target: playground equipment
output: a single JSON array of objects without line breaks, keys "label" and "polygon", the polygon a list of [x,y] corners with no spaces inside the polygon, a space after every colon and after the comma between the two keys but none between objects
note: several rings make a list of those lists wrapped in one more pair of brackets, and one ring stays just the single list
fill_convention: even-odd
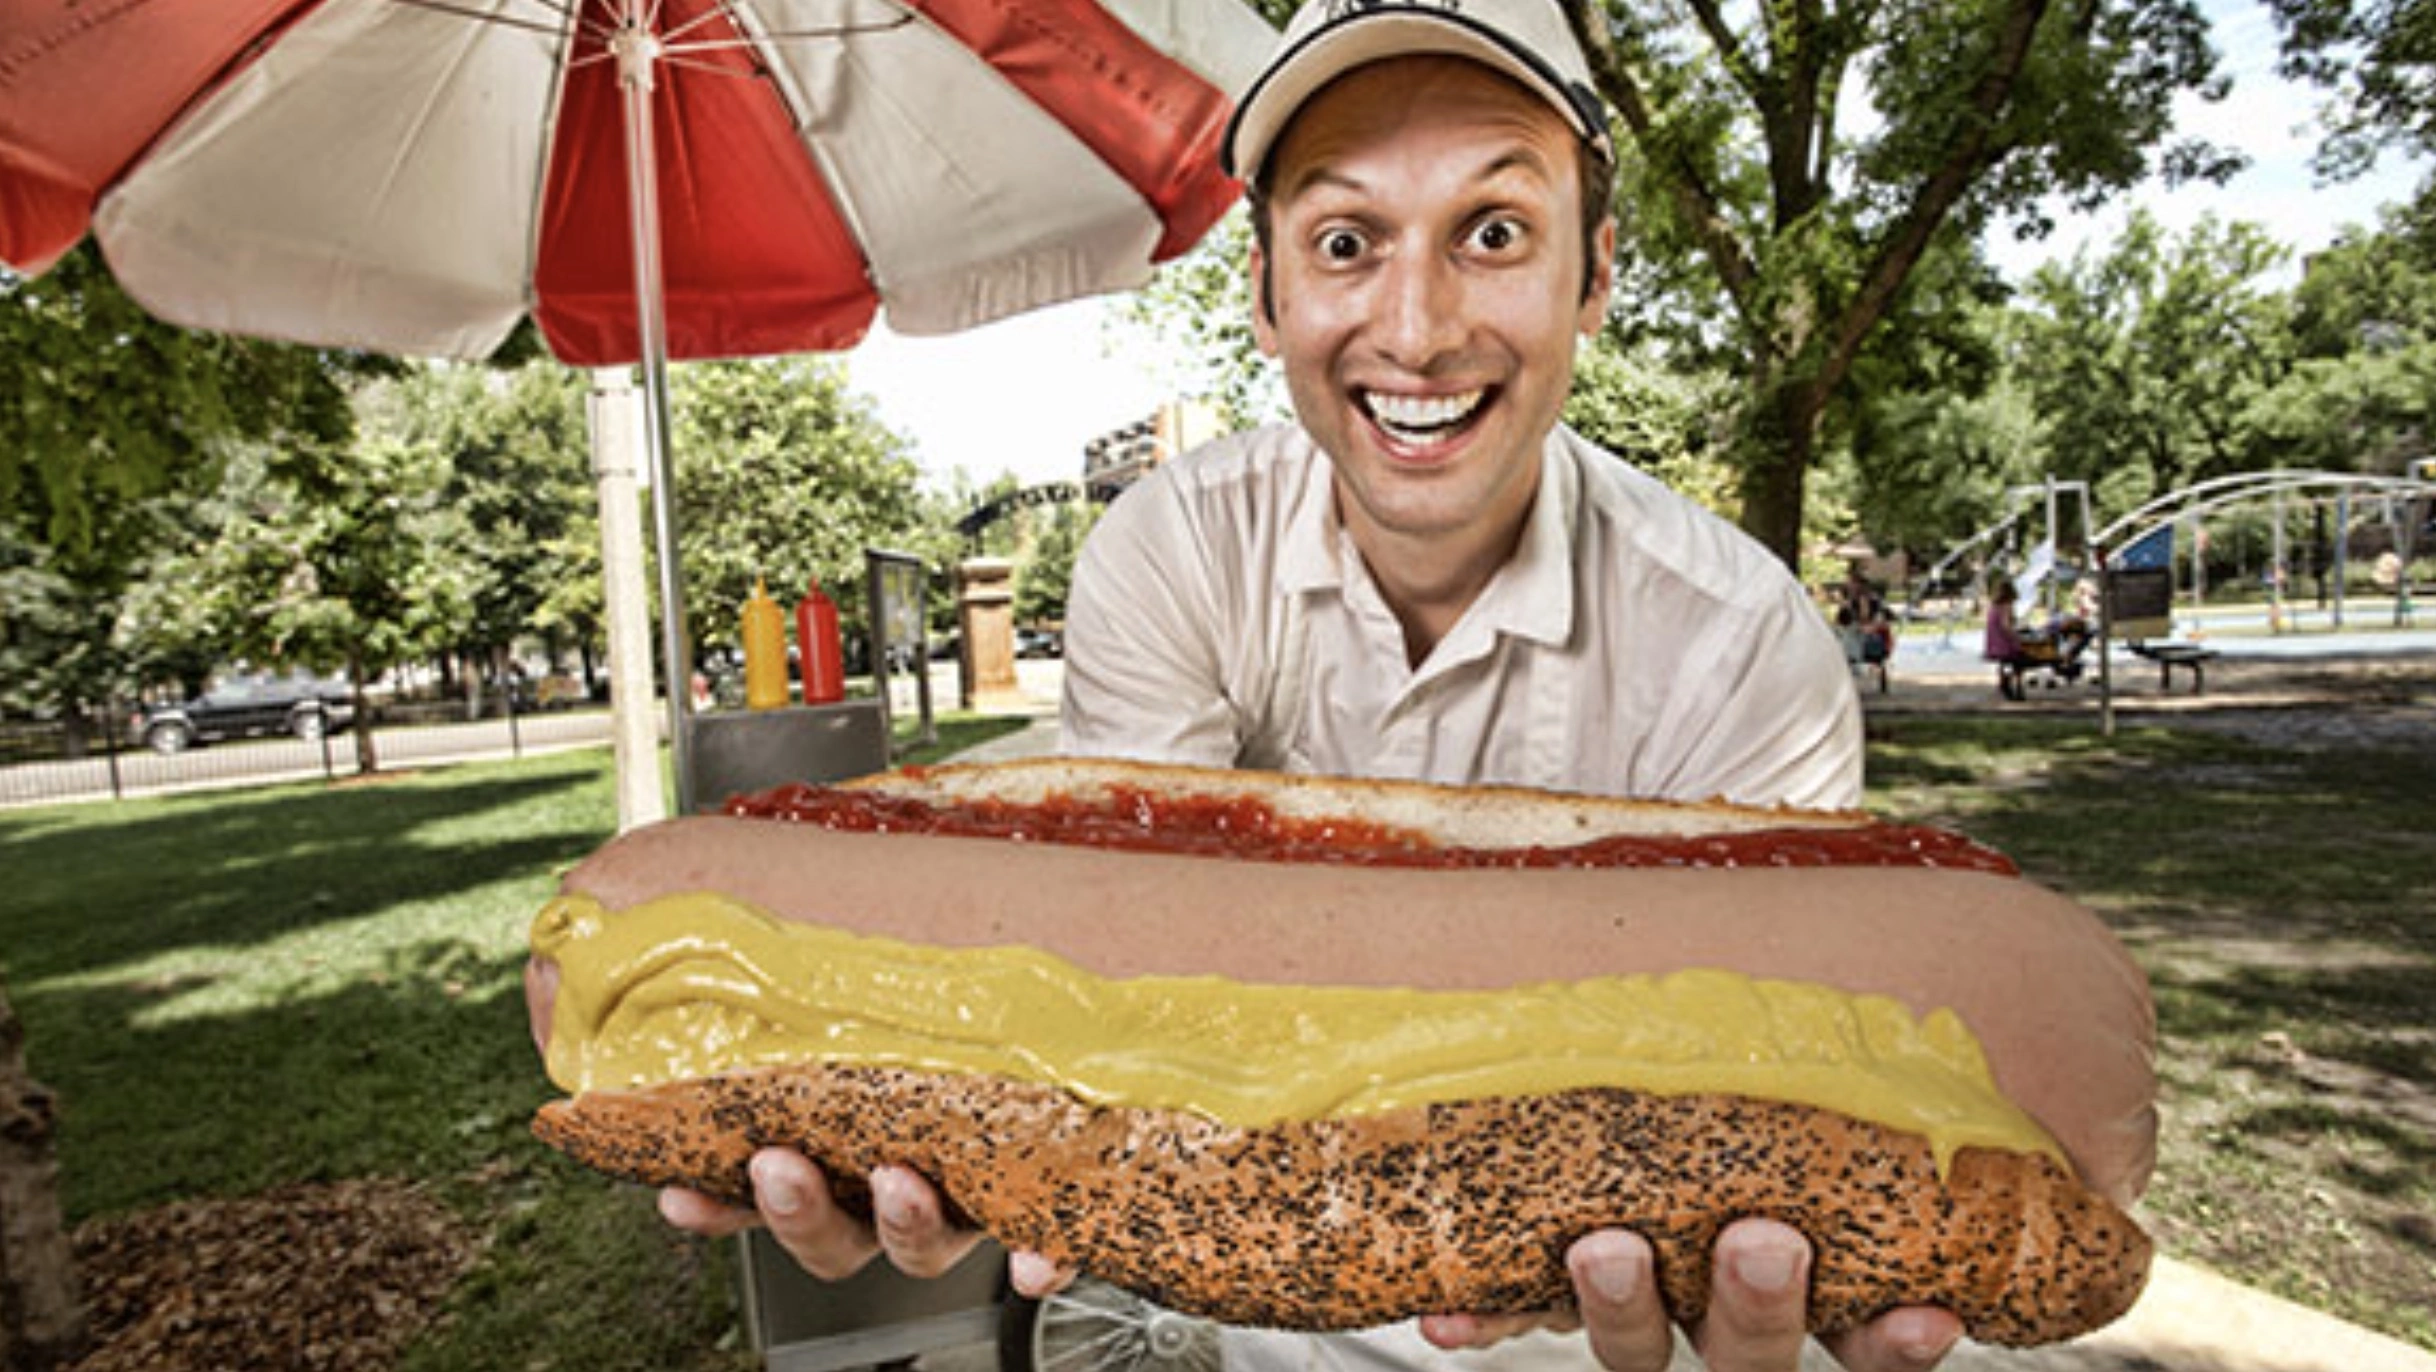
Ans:
[{"label": "playground equipment", "polygon": [[[1970,592],[1959,603],[1974,611],[1992,570],[2013,573],[2024,606],[2036,599],[2046,622],[2060,623],[2055,601],[2062,588],[2094,573],[2100,590],[2096,618],[2097,671],[2105,733],[2114,732],[2111,644],[2118,639],[2159,666],[2169,687],[2176,668],[2187,670],[2195,690],[2204,684],[2203,664],[2215,654],[2195,642],[2173,639],[2177,537],[2187,535],[2191,638],[2204,634],[2196,613],[2207,593],[2206,516],[2228,508],[2268,501],[2273,507],[2266,586],[2269,629],[2280,634],[2296,626],[2287,597],[2292,582],[2288,527],[2296,501],[2314,512],[2333,566],[2320,583],[2332,592],[2328,611],[2332,627],[2344,626],[2354,528],[2365,512],[2388,529],[2387,561],[2396,569],[2391,615],[2397,628],[2415,620],[2410,570],[2436,494],[2436,459],[2418,459],[2400,476],[2278,469],[2213,478],[2168,492],[2094,531],[2087,483],[2053,480],[2009,489],[2005,515],[1958,544],[1907,589],[1907,617],[1919,617],[1922,592],[1954,587],[1958,565],[1970,568]],[[2080,537],[2076,545],[2063,537],[2067,501],[2077,501]],[[2043,536],[2025,552],[2020,541],[2034,527]],[[2031,524],[2034,511],[2043,512],[2043,525]],[[1945,630],[1950,638],[1954,621],[1949,609]]]}]

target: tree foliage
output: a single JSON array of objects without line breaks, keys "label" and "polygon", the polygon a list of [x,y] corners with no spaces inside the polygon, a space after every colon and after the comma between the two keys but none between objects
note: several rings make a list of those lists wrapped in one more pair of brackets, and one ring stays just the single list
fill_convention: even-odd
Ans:
[{"label": "tree foliage", "polygon": [[183,331],[154,320],[120,291],[88,244],[36,280],[0,272],[0,390],[12,398],[0,411],[0,711],[59,710],[81,724],[93,708],[130,690],[149,670],[193,671],[192,654],[132,654],[113,630],[122,602],[152,561],[192,538],[192,508],[216,489],[229,451],[246,442],[332,444],[349,433],[348,386],[384,365],[367,358]]},{"label": "tree foliage", "polygon": [[2281,72],[2319,86],[2329,94],[2324,112],[2326,135],[2317,161],[2321,169],[2340,178],[2364,173],[2387,148],[2436,152],[2436,0],[2268,0],[2283,34]]},{"label": "tree foliage", "polygon": [[2040,268],[2033,277],[2019,369],[2048,425],[2049,472],[2061,477],[2110,484],[2130,500],[2247,466],[2254,456],[2244,429],[2244,412],[2284,372],[2288,350],[2284,297],[2264,289],[2263,278],[2285,252],[2252,225],[2204,220],[2176,242],[2145,214],[2137,214],[2111,249]]},{"label": "tree foliage", "polygon": [[1252,238],[1248,214],[1239,206],[1220,221],[1191,252],[1161,268],[1147,286],[1121,299],[1113,316],[1120,336],[1131,334],[1161,339],[1171,345],[1161,355],[1173,359],[1170,374],[1159,378],[1171,394],[1205,397],[1218,407],[1228,429],[1248,428],[1284,416],[1286,408],[1282,384],[1274,366],[1260,354],[1253,333],[1253,304],[1247,265]]},{"label": "tree foliage", "polygon": [[1024,548],[1016,570],[1014,612],[1018,624],[1062,623],[1076,558],[1103,507],[1095,504],[1071,503],[1049,507]]},{"label": "tree foliage", "polygon": [[877,421],[868,402],[849,390],[837,365],[824,359],[794,359],[692,364],[675,375],[674,467],[689,634],[697,652],[738,645],[741,607],[758,581],[789,605],[817,578],[840,604],[842,629],[850,638],[868,633],[868,610],[861,595],[865,547],[897,548],[938,559],[937,511],[920,497],[919,474],[903,439]]},{"label": "tree foliage", "polygon": [[0,269],[0,392],[13,398],[0,412],[0,505],[25,533],[96,568],[129,550],[111,547],[117,517],[145,498],[177,490],[207,490],[220,443],[229,439],[292,436],[327,442],[344,437],[348,423],[345,380],[385,365],[373,359],[181,329],[155,320],[117,286],[88,242],[39,278],[29,280]]},{"label": "tree foliage", "polygon": [[2038,205],[2049,195],[2089,204],[2159,169],[2171,175],[2224,174],[2232,164],[2205,145],[2169,142],[2172,99],[2182,91],[2215,92],[2205,20],[2190,0],[1845,0],[1775,0],[1736,12],[1712,1],[1564,0],[1623,134],[1622,203],[1631,253],[1698,261],[1698,272],[1677,274],[1710,297],[1686,312],[1718,321],[1717,336],[1747,382],[1736,449],[1745,526],[1791,561],[1802,530],[1803,492],[1829,406],[1846,388],[1872,334],[1896,307],[1914,271],[1944,235],[1970,235],[2008,218],[2041,232]]},{"label": "tree foliage", "polygon": [[1632,347],[1608,335],[1577,352],[1575,383],[1564,410],[1564,421],[1588,439],[1723,515],[1734,514],[1736,494],[1724,448],[1729,436],[1718,418],[1731,410],[1735,382],[1721,371],[1673,367],[1651,346]]},{"label": "tree foliage", "polygon": [[[466,528],[467,562],[461,569],[472,601],[461,647],[477,658],[495,656],[544,624],[539,611],[560,583],[589,576],[595,586],[584,605],[598,606],[597,550],[587,556],[570,547],[569,534],[582,529],[597,541],[597,516],[592,503],[584,377],[548,359],[509,369],[464,366],[420,367],[398,385],[375,391],[367,403],[378,415],[382,429],[400,442],[441,455],[447,463],[443,497]],[[591,633],[601,623],[596,612],[566,614],[576,632]]]}]

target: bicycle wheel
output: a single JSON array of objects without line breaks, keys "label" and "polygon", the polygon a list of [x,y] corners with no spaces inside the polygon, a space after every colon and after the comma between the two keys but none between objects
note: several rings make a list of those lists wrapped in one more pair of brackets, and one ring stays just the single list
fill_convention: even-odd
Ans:
[{"label": "bicycle wheel", "polygon": [[1007,1303],[1001,1333],[1001,1363],[1007,1372],[1222,1372],[1218,1327],[1206,1320],[1166,1310],[1118,1288],[1086,1279],[1038,1301],[1013,1296]]}]

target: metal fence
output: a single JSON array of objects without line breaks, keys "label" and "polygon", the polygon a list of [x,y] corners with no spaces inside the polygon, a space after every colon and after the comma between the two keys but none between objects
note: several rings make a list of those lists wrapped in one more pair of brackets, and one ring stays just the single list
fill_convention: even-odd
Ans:
[{"label": "metal fence", "polygon": [[[0,807],[159,794],[184,790],[342,777],[359,772],[357,737],[351,726],[336,727],[319,739],[280,737],[215,743],[170,754],[155,753],[127,735],[123,722],[113,721],[106,734],[98,723],[80,732],[54,721],[0,722]],[[513,713],[468,722],[463,702],[385,704],[377,713],[372,749],[377,768],[385,771],[456,761],[607,744],[610,738],[609,714],[602,708]]]}]

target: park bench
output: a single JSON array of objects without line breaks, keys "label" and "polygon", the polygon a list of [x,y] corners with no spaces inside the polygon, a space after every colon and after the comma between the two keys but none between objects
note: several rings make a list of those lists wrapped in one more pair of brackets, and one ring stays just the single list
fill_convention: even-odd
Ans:
[{"label": "park bench", "polygon": [[2132,652],[2159,664],[2161,675],[2161,689],[2171,692],[2174,670],[2181,667],[2192,679],[2192,693],[2197,694],[2204,690],[2204,666],[2218,656],[2215,650],[2194,643],[2132,640],[2127,644]]}]

